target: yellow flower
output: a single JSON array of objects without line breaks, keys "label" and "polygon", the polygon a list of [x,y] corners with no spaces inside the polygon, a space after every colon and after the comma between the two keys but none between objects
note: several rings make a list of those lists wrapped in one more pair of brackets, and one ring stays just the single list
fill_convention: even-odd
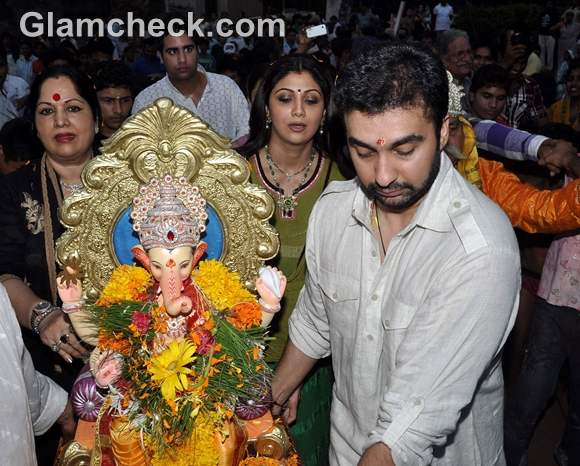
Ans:
[{"label": "yellow flower", "polygon": [[152,376],[153,381],[161,382],[161,391],[165,400],[169,403],[175,401],[176,390],[186,390],[189,386],[187,375],[193,371],[186,366],[194,361],[195,346],[190,341],[172,341],[166,349],[152,358],[149,366],[148,371]]},{"label": "yellow flower", "polygon": [[192,273],[193,279],[216,309],[222,311],[230,309],[235,305],[239,303],[255,300],[255,298],[242,283],[239,274],[231,271],[221,262],[214,260],[207,260],[200,262],[198,267]]},{"label": "yellow flower", "polygon": [[220,440],[216,430],[218,422],[216,414],[201,412],[196,420],[195,427],[190,438],[180,445],[172,445],[171,448],[161,451],[154,448],[153,442],[149,442],[151,445],[150,450],[151,466],[218,466],[220,463]]},{"label": "yellow flower", "polygon": [[100,306],[107,306],[124,301],[141,301],[148,287],[151,286],[152,280],[150,274],[144,269],[140,267],[121,265],[114,270],[110,279],[101,294],[96,304]]}]

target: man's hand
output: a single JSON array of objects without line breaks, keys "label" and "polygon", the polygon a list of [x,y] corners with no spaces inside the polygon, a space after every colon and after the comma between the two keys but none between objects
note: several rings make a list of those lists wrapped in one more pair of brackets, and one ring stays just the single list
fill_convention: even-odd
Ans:
[{"label": "man's hand", "polygon": [[76,424],[76,420],[75,420],[71,402],[69,399],[65,408],[63,412],[57,421],[60,425],[62,433],[63,441],[65,443],[72,440],[75,436]]},{"label": "man's hand", "polygon": [[540,147],[538,153],[538,164],[548,168],[552,176],[557,175],[562,169],[571,176],[577,178],[579,175],[578,158],[576,148],[570,143],[563,140],[547,139]]},{"label": "man's hand", "polygon": [[507,34],[507,41],[504,53],[500,64],[508,71],[517,63],[525,58],[526,54],[526,46],[522,44],[513,45],[511,42],[511,38],[514,32],[510,30]]},{"label": "man's hand", "polygon": [[390,448],[383,443],[379,442],[373,445],[366,450],[361,458],[358,463],[358,466],[396,466],[392,458]]},{"label": "man's hand", "polygon": [[[298,386],[288,399],[282,398],[282,394],[277,394],[273,396],[274,402],[272,409],[272,414],[275,416],[281,416],[286,425],[290,425],[296,420],[297,416],[298,402],[299,404],[301,386]],[[273,393],[275,393],[276,387],[273,383]]]},{"label": "man's hand", "polygon": [[300,391],[301,387],[298,387],[292,394],[288,400],[286,407],[282,415],[284,422],[288,425],[293,424],[297,417],[297,412],[300,396]]}]

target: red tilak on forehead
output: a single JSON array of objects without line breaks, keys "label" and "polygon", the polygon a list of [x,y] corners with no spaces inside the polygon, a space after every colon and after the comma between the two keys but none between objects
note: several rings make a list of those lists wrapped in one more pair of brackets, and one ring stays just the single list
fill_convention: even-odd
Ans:
[{"label": "red tilak on forehead", "polygon": [[54,101],[59,101],[61,98],[60,94],[56,93],[54,93],[52,97]]},{"label": "red tilak on forehead", "polygon": [[382,138],[377,139],[376,143],[378,144],[376,145],[383,146],[385,143],[385,139],[381,137]]}]

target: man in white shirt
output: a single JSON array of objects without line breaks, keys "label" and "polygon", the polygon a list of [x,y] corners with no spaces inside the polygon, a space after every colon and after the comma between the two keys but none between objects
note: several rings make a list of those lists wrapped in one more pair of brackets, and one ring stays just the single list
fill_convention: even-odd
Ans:
[{"label": "man in white shirt", "polygon": [[21,53],[20,57],[16,60],[16,74],[23,79],[30,85],[31,85],[35,78],[35,75],[33,71],[33,64],[38,58],[32,54],[32,47],[30,43],[25,40],[21,45]]},{"label": "man in white shirt", "polygon": [[428,50],[404,44],[390,44],[371,49],[348,64],[338,77],[334,103],[345,124],[348,148],[346,156],[358,174],[355,180],[331,183],[316,204],[310,217],[305,253],[308,275],[289,323],[289,343],[275,373],[272,388],[274,403],[294,412],[299,384],[317,360],[331,354],[335,376],[332,406],[330,464],[334,466],[417,466],[434,465],[505,466],[502,441],[503,397],[501,350],[516,317],[520,284],[519,253],[515,235],[505,214],[487,197],[463,179],[442,151],[449,134],[447,77],[442,63]]},{"label": "man in white shirt", "polygon": [[34,435],[40,435],[47,431],[55,422],[59,422],[68,441],[74,436],[75,421],[67,393],[49,378],[35,371],[31,358],[23,343],[19,325],[4,286],[0,284],[0,355],[0,396],[2,400],[0,406],[0,465],[36,466],[37,462],[35,451]]},{"label": "man in white shirt", "polygon": [[0,130],[5,123],[15,118],[23,116],[25,100],[30,91],[28,83],[22,78],[8,74],[8,69],[6,59],[6,55],[0,53]]},{"label": "man in white shirt", "polygon": [[198,52],[193,38],[186,35],[173,36],[166,34],[162,39],[162,58],[166,69],[167,75],[159,81],[148,87],[138,94],[133,105],[133,114],[162,97],[168,97],[176,104],[184,107],[201,118],[218,133],[232,140],[233,146],[239,146],[245,141],[249,132],[249,106],[242,92],[234,81],[227,76],[206,72],[202,67],[198,66]]},{"label": "man in white shirt", "polygon": [[447,0],[443,0],[435,6],[433,11],[435,18],[435,26],[434,31],[439,32],[445,31],[450,29],[453,21],[454,14],[453,7],[449,4]]}]

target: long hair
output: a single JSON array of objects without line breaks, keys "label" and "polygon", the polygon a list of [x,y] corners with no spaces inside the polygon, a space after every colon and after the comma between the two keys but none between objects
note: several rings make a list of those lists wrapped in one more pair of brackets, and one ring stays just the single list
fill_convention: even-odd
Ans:
[{"label": "long hair", "polygon": [[[268,143],[271,135],[271,128],[266,128],[267,116],[266,110],[272,90],[278,82],[292,72],[308,72],[320,87],[324,101],[324,108],[328,107],[330,101],[333,78],[333,74],[329,68],[306,55],[298,54],[283,57],[271,64],[262,78],[252,104],[250,119],[250,131],[248,141],[237,150],[245,156],[249,157],[257,152]],[[318,152],[327,153],[328,145],[326,131],[322,135],[316,131],[313,143]],[[325,121],[321,121],[322,126],[325,130]]]}]

